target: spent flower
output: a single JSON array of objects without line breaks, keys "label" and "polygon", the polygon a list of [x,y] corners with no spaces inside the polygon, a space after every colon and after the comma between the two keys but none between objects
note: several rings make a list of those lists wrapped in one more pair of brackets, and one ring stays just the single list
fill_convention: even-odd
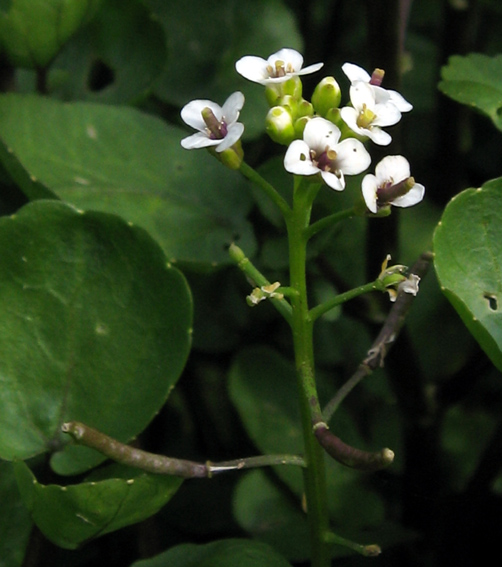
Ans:
[{"label": "spent flower", "polygon": [[342,66],[342,70],[351,82],[352,85],[358,82],[363,82],[372,86],[376,93],[378,98],[383,99],[387,96],[391,103],[395,105],[400,112],[406,112],[411,111],[413,107],[401,94],[394,90],[384,89],[381,85],[385,72],[380,69],[375,69],[371,76],[362,68],[352,63],[346,63]]},{"label": "spent flower", "polygon": [[425,187],[421,184],[415,182],[414,178],[410,176],[410,168],[409,163],[404,157],[399,155],[393,156],[391,155],[384,158],[375,166],[375,175],[371,174],[365,175],[362,182],[362,192],[367,207],[372,213],[376,214],[380,208],[390,205],[401,207],[407,207],[415,205],[423,199],[425,191]]},{"label": "spent flower", "polygon": [[341,133],[338,127],[324,118],[316,117],[308,121],[303,132],[303,140],[295,140],[290,144],[284,159],[284,166],[287,171],[294,174],[310,176],[319,174],[327,185],[334,190],[340,191],[345,188],[345,180],[344,175],[354,175],[362,172],[369,166],[371,159],[369,154],[361,142],[353,138],[349,138],[339,142]]},{"label": "spent flower", "polygon": [[199,132],[182,139],[181,144],[185,149],[195,149],[209,147],[213,147],[215,151],[219,153],[233,146],[240,138],[244,130],[244,124],[237,122],[239,114],[244,104],[244,95],[240,92],[234,92],[221,107],[210,100],[194,100],[185,105],[181,111],[181,116],[184,122]]}]

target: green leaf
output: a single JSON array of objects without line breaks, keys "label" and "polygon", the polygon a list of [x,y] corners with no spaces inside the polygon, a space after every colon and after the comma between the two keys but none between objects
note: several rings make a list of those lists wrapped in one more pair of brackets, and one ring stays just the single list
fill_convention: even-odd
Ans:
[{"label": "green leaf", "polygon": [[[230,371],[230,395],[251,438],[263,454],[284,453],[303,454],[303,441],[295,370],[292,364],[270,349],[263,347],[253,347],[240,352]],[[365,474],[343,467],[327,456],[327,483],[329,510],[332,519],[336,526],[343,526],[344,530],[357,530],[377,526],[382,522],[384,513],[383,504],[379,496],[368,488],[364,482]],[[368,449],[342,407],[337,412],[330,426],[344,441],[362,449]],[[278,466],[273,470],[296,495],[299,504],[304,491],[302,472],[298,467]],[[376,446],[375,451],[383,448]]]},{"label": "green leaf", "polygon": [[31,68],[43,68],[47,66],[70,37],[85,23],[92,17],[101,4],[103,0],[12,0],[9,12],[0,12],[0,41],[10,60],[16,66]]},{"label": "green leaf", "polygon": [[107,0],[94,19],[70,40],[51,66],[51,73],[49,79],[49,89],[51,94],[67,100],[82,100],[111,103],[122,103],[135,102],[147,93],[164,68],[167,56],[164,32],[158,21],[151,18],[149,12],[139,0]]},{"label": "green leaf", "polygon": [[36,524],[48,539],[60,547],[74,549],[89,540],[140,521],[154,514],[170,500],[183,482],[181,478],[163,475],[148,474],[137,470],[129,469],[127,478],[110,478],[102,480],[84,482],[68,486],[40,484],[24,462],[21,461],[14,463],[16,477],[22,497]]},{"label": "green leaf", "polygon": [[52,459],[53,468],[64,475],[79,472],[103,460],[102,456],[89,449],[72,445],[60,431],[61,423],[70,420],[83,421],[122,441],[127,441],[144,429],[163,404],[183,369],[190,346],[192,311],[190,294],[185,280],[179,271],[167,265],[162,251],[146,232],[113,215],[78,211],[62,202],[40,200],[27,205],[12,217],[0,219],[0,310],[0,374],[2,386],[0,401],[0,455],[6,459],[23,459],[48,451],[59,451]]},{"label": "green leaf", "polygon": [[28,543],[30,533],[33,525],[28,512],[21,499],[17,486],[12,464],[4,461],[0,461],[0,501],[2,504],[2,512],[0,515],[0,565],[3,567],[21,567],[23,560],[25,550]]},{"label": "green leaf", "polygon": [[467,189],[452,199],[446,208],[434,234],[435,267],[441,288],[456,310],[469,330],[497,368],[502,371],[502,223],[501,219],[502,203],[502,177],[488,182],[478,189]]},{"label": "green leaf", "polygon": [[34,177],[30,176],[16,157],[11,149],[6,146],[4,142],[0,138],[0,159],[5,169],[13,180],[23,192],[29,200],[46,199],[58,199],[54,194]]},{"label": "green leaf", "polygon": [[179,545],[151,559],[136,562],[130,567],[263,567],[290,567],[289,563],[269,546],[263,543],[241,539],[226,539],[214,541],[206,545],[188,544]]},{"label": "green leaf", "polygon": [[254,537],[270,545],[291,561],[307,561],[310,557],[310,547],[307,516],[300,508],[299,504],[295,507],[288,494],[280,491],[263,470],[255,470],[244,475],[237,485],[234,496],[234,515],[240,526]]},{"label": "green leaf", "polygon": [[83,209],[93,209],[115,213],[144,228],[161,244],[170,260],[210,265],[230,262],[226,247],[235,240],[252,256],[256,245],[251,226],[245,219],[252,205],[245,180],[236,172],[228,170],[204,150],[184,151],[179,142],[186,133],[155,118],[131,108],[84,103],[65,104],[45,98],[34,96],[7,95],[0,98],[0,136],[30,174],[59,196]]},{"label": "green leaf", "polygon": [[292,12],[282,0],[220,0],[217,11],[210,2],[198,2],[196,10],[187,10],[183,2],[167,2],[163,0],[144,0],[156,15],[164,28],[168,42],[169,63],[158,83],[155,92],[162,100],[180,106],[196,98],[213,100],[221,105],[232,92],[239,90],[246,96],[246,103],[241,114],[242,121],[246,126],[244,137],[255,137],[264,131],[266,113],[268,109],[261,85],[251,83],[238,75],[235,70],[235,62],[244,55],[257,55],[265,58],[285,46],[301,50],[303,43]]},{"label": "green leaf", "polygon": [[442,80],[438,86],[443,93],[457,101],[475,108],[490,117],[496,127],[502,131],[502,55],[491,57],[482,54],[472,53],[466,56],[451,56],[447,66],[443,67],[441,72]]}]

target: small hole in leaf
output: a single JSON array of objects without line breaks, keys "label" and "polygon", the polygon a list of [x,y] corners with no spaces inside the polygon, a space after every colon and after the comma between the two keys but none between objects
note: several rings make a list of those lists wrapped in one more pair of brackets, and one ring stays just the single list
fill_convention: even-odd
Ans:
[{"label": "small hole in leaf", "polygon": [[90,70],[88,80],[88,88],[94,92],[99,92],[115,82],[115,74],[112,68],[108,66],[105,62],[100,59],[96,59],[93,63]]},{"label": "small hole in leaf", "polygon": [[489,308],[493,311],[497,311],[498,309],[498,300],[496,295],[491,293],[485,292],[482,296],[487,300]]}]

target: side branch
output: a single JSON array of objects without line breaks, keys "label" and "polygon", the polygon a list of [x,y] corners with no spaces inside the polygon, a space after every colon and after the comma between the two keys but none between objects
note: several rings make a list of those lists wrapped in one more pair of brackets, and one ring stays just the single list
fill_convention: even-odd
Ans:
[{"label": "side branch", "polygon": [[266,455],[239,459],[216,463],[207,462],[203,463],[169,457],[147,452],[122,443],[80,422],[71,421],[63,424],[60,429],[69,435],[79,444],[96,450],[111,459],[119,463],[137,468],[151,473],[177,476],[185,478],[197,478],[210,477],[221,472],[275,465],[294,465],[304,467],[306,463],[302,457],[294,455]]},{"label": "side branch", "polygon": [[[350,379],[340,388],[335,396],[326,406],[323,411],[324,418],[328,423],[342,401],[359,382],[366,376],[370,374],[378,367],[382,367],[384,362],[385,357],[399,334],[404,324],[406,317],[415,297],[413,294],[400,291],[392,308],[389,313],[379,334],[368,351],[366,356]],[[410,274],[416,275],[422,279],[426,275],[434,254],[430,252],[424,252],[413,265],[410,270]]]},{"label": "side branch", "polygon": [[370,452],[361,450],[353,447],[345,443],[330,431],[324,422],[318,422],[314,427],[314,434],[320,444],[330,456],[338,462],[348,467],[364,471],[377,471],[387,467],[394,461],[394,452],[387,447],[377,452]]}]

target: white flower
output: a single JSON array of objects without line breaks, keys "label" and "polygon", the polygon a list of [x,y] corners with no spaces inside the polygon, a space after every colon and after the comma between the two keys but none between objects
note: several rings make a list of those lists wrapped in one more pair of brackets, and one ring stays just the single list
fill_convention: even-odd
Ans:
[{"label": "white flower", "polygon": [[391,101],[397,108],[401,112],[407,112],[412,110],[413,106],[400,94],[396,91],[392,90],[384,89],[380,86],[381,81],[383,78],[384,72],[378,69],[374,71],[374,76],[370,76],[363,68],[351,63],[346,63],[342,66],[342,70],[351,82],[352,85],[359,81],[370,84],[381,97],[385,96],[385,92]]},{"label": "white flower", "polygon": [[264,85],[277,83],[281,83],[294,76],[312,73],[320,69],[324,63],[319,63],[311,65],[302,69],[303,61],[303,56],[294,49],[284,48],[270,56],[267,60],[256,56],[245,56],[238,60],[235,65],[237,72],[247,79]]},{"label": "white flower", "polygon": [[338,143],[341,133],[338,127],[326,119],[319,117],[315,117],[306,124],[303,135],[303,140],[296,140],[291,143],[284,158],[284,166],[288,172],[300,175],[315,175],[320,173],[325,183],[334,190],[340,191],[345,188],[345,182],[344,175],[354,175],[362,172],[370,165],[371,159],[369,154],[361,142],[353,138],[349,138]]},{"label": "white flower", "polygon": [[412,176],[410,178],[410,167],[408,161],[402,156],[388,156],[382,159],[376,166],[375,171],[375,175],[369,174],[365,175],[362,182],[362,193],[368,209],[373,213],[377,213],[379,207],[390,204],[400,207],[408,207],[414,205],[422,200],[424,196],[425,190],[424,186],[415,182]]},{"label": "white flower", "polygon": [[222,107],[210,100],[194,100],[185,105],[181,111],[181,116],[184,122],[199,132],[185,138],[181,142],[182,147],[186,149],[195,149],[214,146],[217,153],[229,148],[239,140],[244,130],[244,125],[236,121],[244,104],[244,95],[240,92],[234,92],[226,101]]},{"label": "white flower", "polygon": [[352,107],[345,107],[341,109],[340,113],[343,120],[352,130],[360,135],[368,137],[375,143],[379,145],[388,145],[392,140],[391,136],[380,128],[396,124],[401,119],[401,113],[395,105],[391,102],[390,97],[384,89],[377,90],[368,83],[361,81],[356,81],[350,88],[350,96]]}]

